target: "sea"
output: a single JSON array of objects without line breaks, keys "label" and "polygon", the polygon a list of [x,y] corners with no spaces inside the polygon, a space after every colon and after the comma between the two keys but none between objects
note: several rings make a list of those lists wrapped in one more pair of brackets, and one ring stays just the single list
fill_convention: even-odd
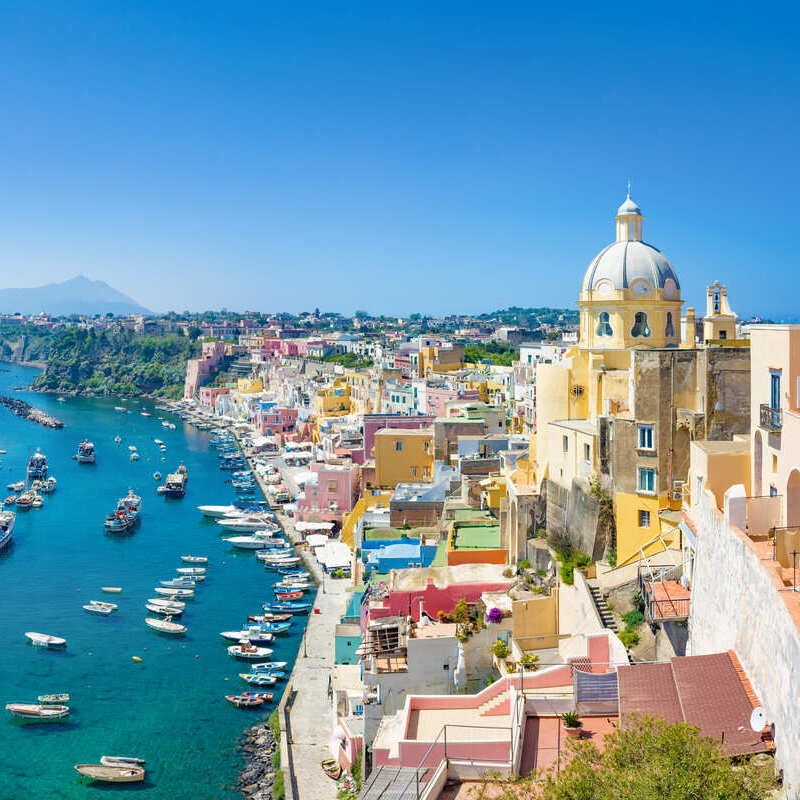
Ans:
[{"label": "sea", "polygon": [[[222,528],[196,511],[199,504],[227,504],[235,498],[207,435],[145,401],[68,397],[59,403],[57,396],[27,391],[38,370],[0,362],[0,393],[21,398],[62,420],[64,429],[48,429],[0,410],[0,499],[9,493],[5,485],[23,479],[28,456],[38,448],[45,454],[58,487],[41,508],[18,513],[13,542],[0,553],[0,800],[102,798],[110,791],[133,792],[154,800],[220,800],[239,797],[234,785],[243,763],[238,746],[243,729],[265,719],[279,701],[283,683],[275,686],[275,700],[260,710],[236,709],[223,696],[251,688],[237,676],[250,667],[228,656],[220,631],[237,630],[272,597],[274,574],[266,571],[249,552],[235,551],[221,537]],[[145,626],[145,603],[161,580],[174,578],[186,554],[208,556],[207,580],[199,586],[180,621],[189,628],[182,638],[169,638]],[[73,767],[78,763],[98,763],[102,755],[136,756],[147,760],[146,782],[130,786],[85,784]],[[20,724],[4,709],[5,703],[35,703],[38,694],[69,692],[71,712],[66,724]],[[131,535],[106,535],[102,522],[130,487],[143,498],[141,522]],[[181,463],[187,466],[189,477],[185,498],[178,500],[158,496],[153,473],[174,471]],[[294,662],[305,623],[304,617],[295,617],[289,634],[277,636],[269,660]],[[67,638],[64,653],[31,646],[23,634],[28,630]],[[119,609],[107,618],[90,615],[81,608],[92,599],[119,603]],[[95,465],[79,465],[72,457],[84,437],[96,443]],[[100,586],[122,586],[119,595],[103,594]],[[141,460],[131,463],[128,446],[137,446]],[[175,431],[163,427],[159,417],[175,423]],[[155,439],[164,440],[168,451],[162,456]]]}]

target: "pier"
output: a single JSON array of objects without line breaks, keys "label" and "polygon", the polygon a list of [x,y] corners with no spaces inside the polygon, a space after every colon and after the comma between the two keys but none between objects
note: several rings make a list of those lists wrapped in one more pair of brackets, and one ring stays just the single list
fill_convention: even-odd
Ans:
[{"label": "pier", "polygon": [[57,419],[24,401],[4,395],[0,395],[0,404],[6,407],[16,415],[48,428],[60,429],[64,427],[63,423]]}]

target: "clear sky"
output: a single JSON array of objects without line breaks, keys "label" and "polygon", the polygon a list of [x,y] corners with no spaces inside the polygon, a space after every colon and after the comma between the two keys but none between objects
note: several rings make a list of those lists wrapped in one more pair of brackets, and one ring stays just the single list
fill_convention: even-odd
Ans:
[{"label": "clear sky", "polygon": [[800,111],[800,48],[796,47],[797,5],[566,4],[438,2],[363,3],[45,2],[5,3],[0,15],[0,286],[30,286],[83,274],[107,281],[153,309],[364,310],[404,314],[489,311],[503,306],[574,305],[583,271],[594,254],[614,238],[613,216],[629,179],[645,217],[645,239],[664,251],[677,270],[686,302],[702,307],[705,286],[717,279],[728,285],[733,308],[741,314],[800,314],[797,239]]}]

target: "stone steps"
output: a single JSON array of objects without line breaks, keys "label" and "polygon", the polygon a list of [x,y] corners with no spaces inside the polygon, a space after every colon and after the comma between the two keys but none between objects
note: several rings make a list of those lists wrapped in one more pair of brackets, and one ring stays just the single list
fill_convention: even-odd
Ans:
[{"label": "stone steps", "polygon": [[603,626],[615,632],[619,631],[611,610],[608,607],[607,603],[598,586],[590,584],[588,585],[595,606],[601,619]]}]

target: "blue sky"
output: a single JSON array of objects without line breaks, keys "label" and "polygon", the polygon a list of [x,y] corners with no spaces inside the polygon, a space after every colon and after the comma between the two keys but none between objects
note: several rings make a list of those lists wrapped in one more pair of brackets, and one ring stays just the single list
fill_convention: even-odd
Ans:
[{"label": "blue sky", "polygon": [[732,305],[741,314],[800,314],[796,234],[798,214],[799,49],[793,45],[797,8],[671,5],[569,4],[569,12],[530,3],[116,3],[5,4],[0,13],[0,286],[29,286],[82,274],[107,281],[153,309],[365,310],[396,313],[479,312],[512,305],[573,305],[587,262],[614,237],[613,217],[629,177],[645,216],[645,238],[672,259],[689,305],[702,305],[705,286],[717,279],[728,284]]}]

